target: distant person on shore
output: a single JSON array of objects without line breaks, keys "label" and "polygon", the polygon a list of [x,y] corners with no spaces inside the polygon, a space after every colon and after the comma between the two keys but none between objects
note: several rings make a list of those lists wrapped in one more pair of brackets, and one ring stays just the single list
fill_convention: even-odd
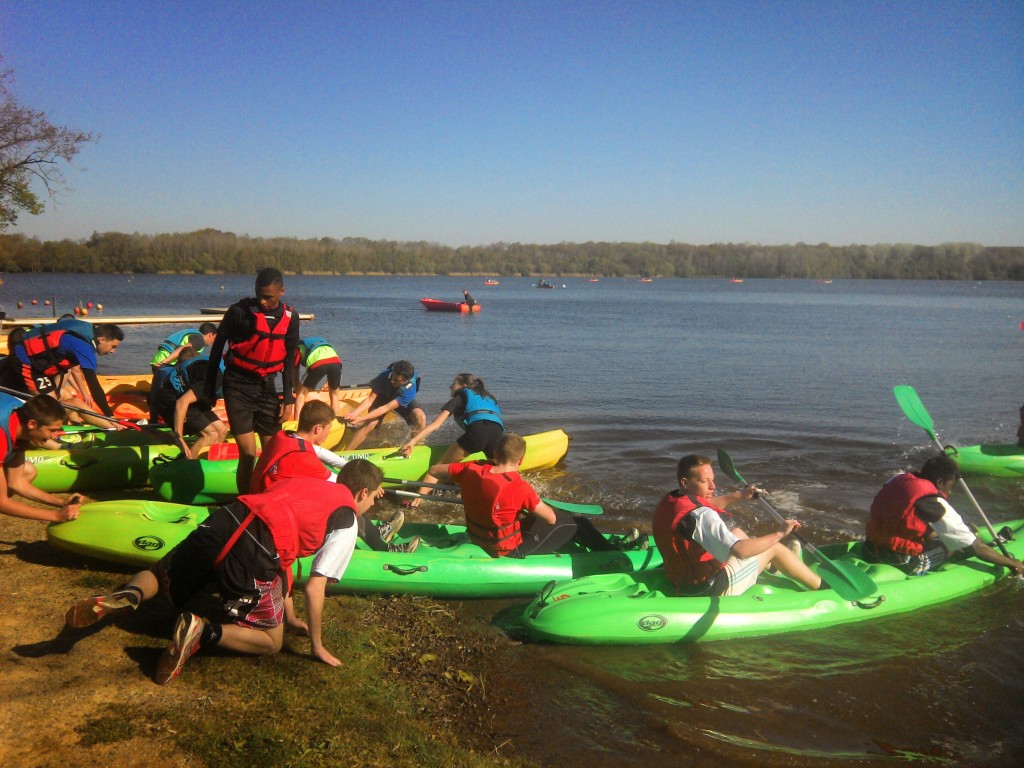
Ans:
[{"label": "distant person on shore", "polygon": [[[201,650],[215,647],[242,654],[269,655],[278,652],[283,644],[285,623],[310,637],[312,657],[336,667],[341,662],[322,645],[323,607],[327,583],[342,578],[355,548],[358,517],[367,512],[381,494],[382,471],[366,460],[354,460],[341,470],[337,483],[310,484],[302,479],[282,480],[265,493],[241,495],[237,501],[216,509],[190,535],[150,569],[135,574],[125,586],[111,593],[82,599],[66,610],[65,623],[70,628],[87,628],[105,618],[134,612],[142,602],[163,593],[179,611],[211,581],[216,583],[227,621],[218,624],[185,610],[178,616],[170,644],[158,661],[153,680],[162,686],[178,676],[189,658]],[[305,589],[307,624],[296,616],[291,596],[293,564],[298,558],[317,553]]]},{"label": "distant person on shore", "polygon": [[154,373],[159,366],[176,364],[181,353],[187,348],[193,348],[197,354],[201,354],[212,345],[216,337],[217,325],[208,321],[200,325],[198,329],[187,329],[171,335],[159,344],[156,352],[149,362]]},{"label": "distant person on shore", "polygon": [[346,442],[346,450],[354,450],[361,446],[369,434],[378,427],[386,415],[392,411],[403,417],[416,434],[423,430],[426,424],[426,414],[415,399],[420,385],[420,379],[411,363],[402,359],[394,363],[368,383],[373,397],[367,398],[349,413],[342,417],[348,425],[358,427]]},{"label": "distant person on shore", "polygon": [[920,575],[939,568],[953,554],[965,552],[987,562],[1009,568],[1019,575],[1024,574],[1024,562],[1006,557],[979,539],[947,500],[959,477],[959,468],[955,461],[943,453],[926,460],[919,472],[897,474],[885,484],[873,500],[866,529],[865,560],[893,565],[912,575]]},{"label": "distant person on shore", "polygon": [[624,536],[607,538],[587,519],[553,507],[541,500],[531,485],[519,475],[518,468],[526,454],[526,443],[522,437],[513,433],[504,433],[498,442],[493,462],[463,462],[433,465],[429,471],[431,475],[457,483],[461,489],[469,539],[493,557],[523,558],[532,555],[557,553],[572,542],[591,551],[610,551],[648,548],[647,538],[634,528]]},{"label": "distant person on shore", "polygon": [[464,302],[468,307],[471,312],[476,302],[468,291],[468,289],[464,289],[463,294],[464,298]]},{"label": "distant person on shore", "polygon": [[[228,352],[223,379],[223,393],[229,425],[239,448],[238,472],[236,477],[239,493],[247,493],[258,453],[256,435],[265,443],[279,430],[282,422],[293,419],[295,364],[300,335],[298,313],[280,299],[285,291],[282,272],[274,268],[264,268],[256,275],[255,298],[245,298],[231,305],[224,314],[210,352],[210,364],[219,366],[227,346]],[[217,401],[216,377],[207,377],[203,399],[207,405]],[[283,401],[279,399],[275,379],[278,373],[282,375]]]},{"label": "distant person on shore", "polygon": [[[25,460],[25,447],[41,448],[62,429],[65,409],[51,396],[39,395],[24,400],[0,392],[0,454],[3,458],[3,471],[0,475],[0,513],[13,517],[54,522],[65,522],[78,517],[81,495],[72,495],[67,500],[37,488],[32,484],[37,474],[34,466]],[[31,505],[12,497],[12,493],[56,509],[50,510]]]},{"label": "distant person on shore", "polygon": [[[308,337],[300,340],[297,352],[294,384],[296,391],[295,412],[301,413],[303,405],[312,393],[319,389],[322,381],[326,380],[330,395],[330,406],[335,415],[339,415],[341,395],[340,391],[341,385],[343,364],[339,354],[326,340],[320,337]],[[306,368],[305,376],[300,380],[299,372],[302,367]]]},{"label": "distant person on shore", "polygon": [[[160,366],[153,376],[149,401],[152,418],[161,420],[172,427],[174,433],[184,445],[184,452],[187,458],[196,458],[206,447],[225,441],[228,428],[203,396],[207,378],[211,373],[208,356],[198,354],[192,346],[186,346],[177,357],[177,364]],[[185,435],[197,436],[191,446],[184,442]],[[215,378],[220,378],[220,372],[215,368],[211,370]]]},{"label": "distant person on shore", "polygon": [[[73,318],[61,318],[55,323],[37,326],[26,332],[20,343],[15,346],[4,369],[4,385],[27,394],[48,394],[71,407],[99,412],[113,419],[113,413],[97,375],[97,357],[114,353],[123,341],[124,333],[117,325],[102,323],[94,325],[86,321]],[[97,416],[76,413],[65,416],[72,422],[84,421],[97,426],[125,428]],[[67,375],[78,394],[62,397],[61,389]]]},{"label": "distant person on shore", "polygon": [[751,486],[729,494],[715,496],[714,472],[709,458],[694,453],[681,458],[677,465],[677,488],[661,499],[654,513],[652,525],[655,542],[664,559],[665,573],[679,595],[709,597],[740,595],[753,586],[761,572],[772,566],[812,591],[824,587],[821,578],[808,568],[796,553],[780,542],[801,526],[796,520],[786,520],[783,530],[752,538],[735,524],[733,516],[723,508],[734,502],[754,498],[755,489]]},{"label": "distant person on shore", "polygon": [[[501,410],[493,396],[487,389],[483,380],[470,373],[461,373],[456,375],[450,387],[451,398],[441,409],[436,419],[410,438],[401,448],[403,455],[410,456],[414,447],[443,425],[450,415],[465,432],[448,447],[438,463],[449,464],[461,461],[471,453],[482,452],[487,459],[493,460],[497,446],[504,432]],[[404,507],[417,507],[422,500],[417,499],[403,502]],[[422,477],[423,483],[436,483],[436,478],[428,473]],[[421,494],[430,494],[431,488],[425,485],[417,491]]]}]

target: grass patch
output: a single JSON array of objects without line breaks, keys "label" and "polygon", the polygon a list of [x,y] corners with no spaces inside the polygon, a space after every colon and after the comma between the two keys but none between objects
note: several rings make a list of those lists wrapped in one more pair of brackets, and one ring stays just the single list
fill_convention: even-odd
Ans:
[{"label": "grass patch", "polygon": [[494,735],[503,709],[484,683],[487,674],[480,664],[493,661],[499,640],[465,631],[452,611],[441,603],[423,598],[339,597],[327,600],[325,645],[344,663],[336,669],[311,660],[306,638],[288,634],[283,653],[263,659],[214,653],[195,656],[172,686],[186,687],[195,696],[163,708],[130,709],[122,704],[108,706],[79,730],[85,745],[129,740],[140,735],[170,739],[177,749],[197,755],[210,768],[258,765],[264,768],[331,766],[465,766],[469,768],[530,765],[516,757],[504,738]]}]

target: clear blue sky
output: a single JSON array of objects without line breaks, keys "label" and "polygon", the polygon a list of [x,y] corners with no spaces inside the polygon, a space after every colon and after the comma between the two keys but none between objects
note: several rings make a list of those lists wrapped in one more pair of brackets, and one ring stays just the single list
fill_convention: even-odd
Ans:
[{"label": "clear blue sky", "polygon": [[289,2],[0,0],[0,52],[14,72],[16,97],[58,122],[101,134],[66,175],[75,190],[38,217],[22,216],[16,230],[45,239],[87,237],[94,231],[159,233],[211,227],[246,235],[424,240],[456,245],[513,242],[605,241],[810,243],[977,242],[992,245],[1024,245],[1024,2],[785,2],[444,2]]}]

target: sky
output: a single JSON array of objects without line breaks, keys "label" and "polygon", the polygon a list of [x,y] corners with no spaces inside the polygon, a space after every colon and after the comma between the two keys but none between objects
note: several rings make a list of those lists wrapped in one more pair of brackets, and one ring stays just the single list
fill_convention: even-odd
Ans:
[{"label": "sky", "polygon": [[38,216],[23,214],[12,230],[43,239],[86,238],[96,230],[151,234],[212,228],[257,237],[347,237],[469,245],[503,242],[867,243],[1024,245],[1024,2],[802,0],[689,2],[480,0],[288,2],[0,0],[0,53],[14,74],[13,93],[22,104],[44,111],[54,122],[99,134],[64,172],[71,189]]}]

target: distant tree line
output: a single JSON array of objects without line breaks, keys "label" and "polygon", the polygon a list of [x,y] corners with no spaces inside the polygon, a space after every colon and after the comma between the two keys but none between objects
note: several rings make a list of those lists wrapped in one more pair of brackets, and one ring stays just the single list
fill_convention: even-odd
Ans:
[{"label": "distant tree line", "polygon": [[952,243],[933,246],[894,244],[832,246],[826,243],[767,246],[752,244],[713,244],[592,242],[545,245],[514,243],[453,247],[427,242],[410,242],[356,238],[332,239],[260,238],[207,229],[188,233],[147,235],[111,232],[94,234],[86,240],[43,241],[17,234],[0,236],[0,272],[118,273],[252,273],[267,265],[295,274],[488,275],[644,277],[835,278],[990,280],[1024,280],[1024,247],[990,247],[969,243]]}]

